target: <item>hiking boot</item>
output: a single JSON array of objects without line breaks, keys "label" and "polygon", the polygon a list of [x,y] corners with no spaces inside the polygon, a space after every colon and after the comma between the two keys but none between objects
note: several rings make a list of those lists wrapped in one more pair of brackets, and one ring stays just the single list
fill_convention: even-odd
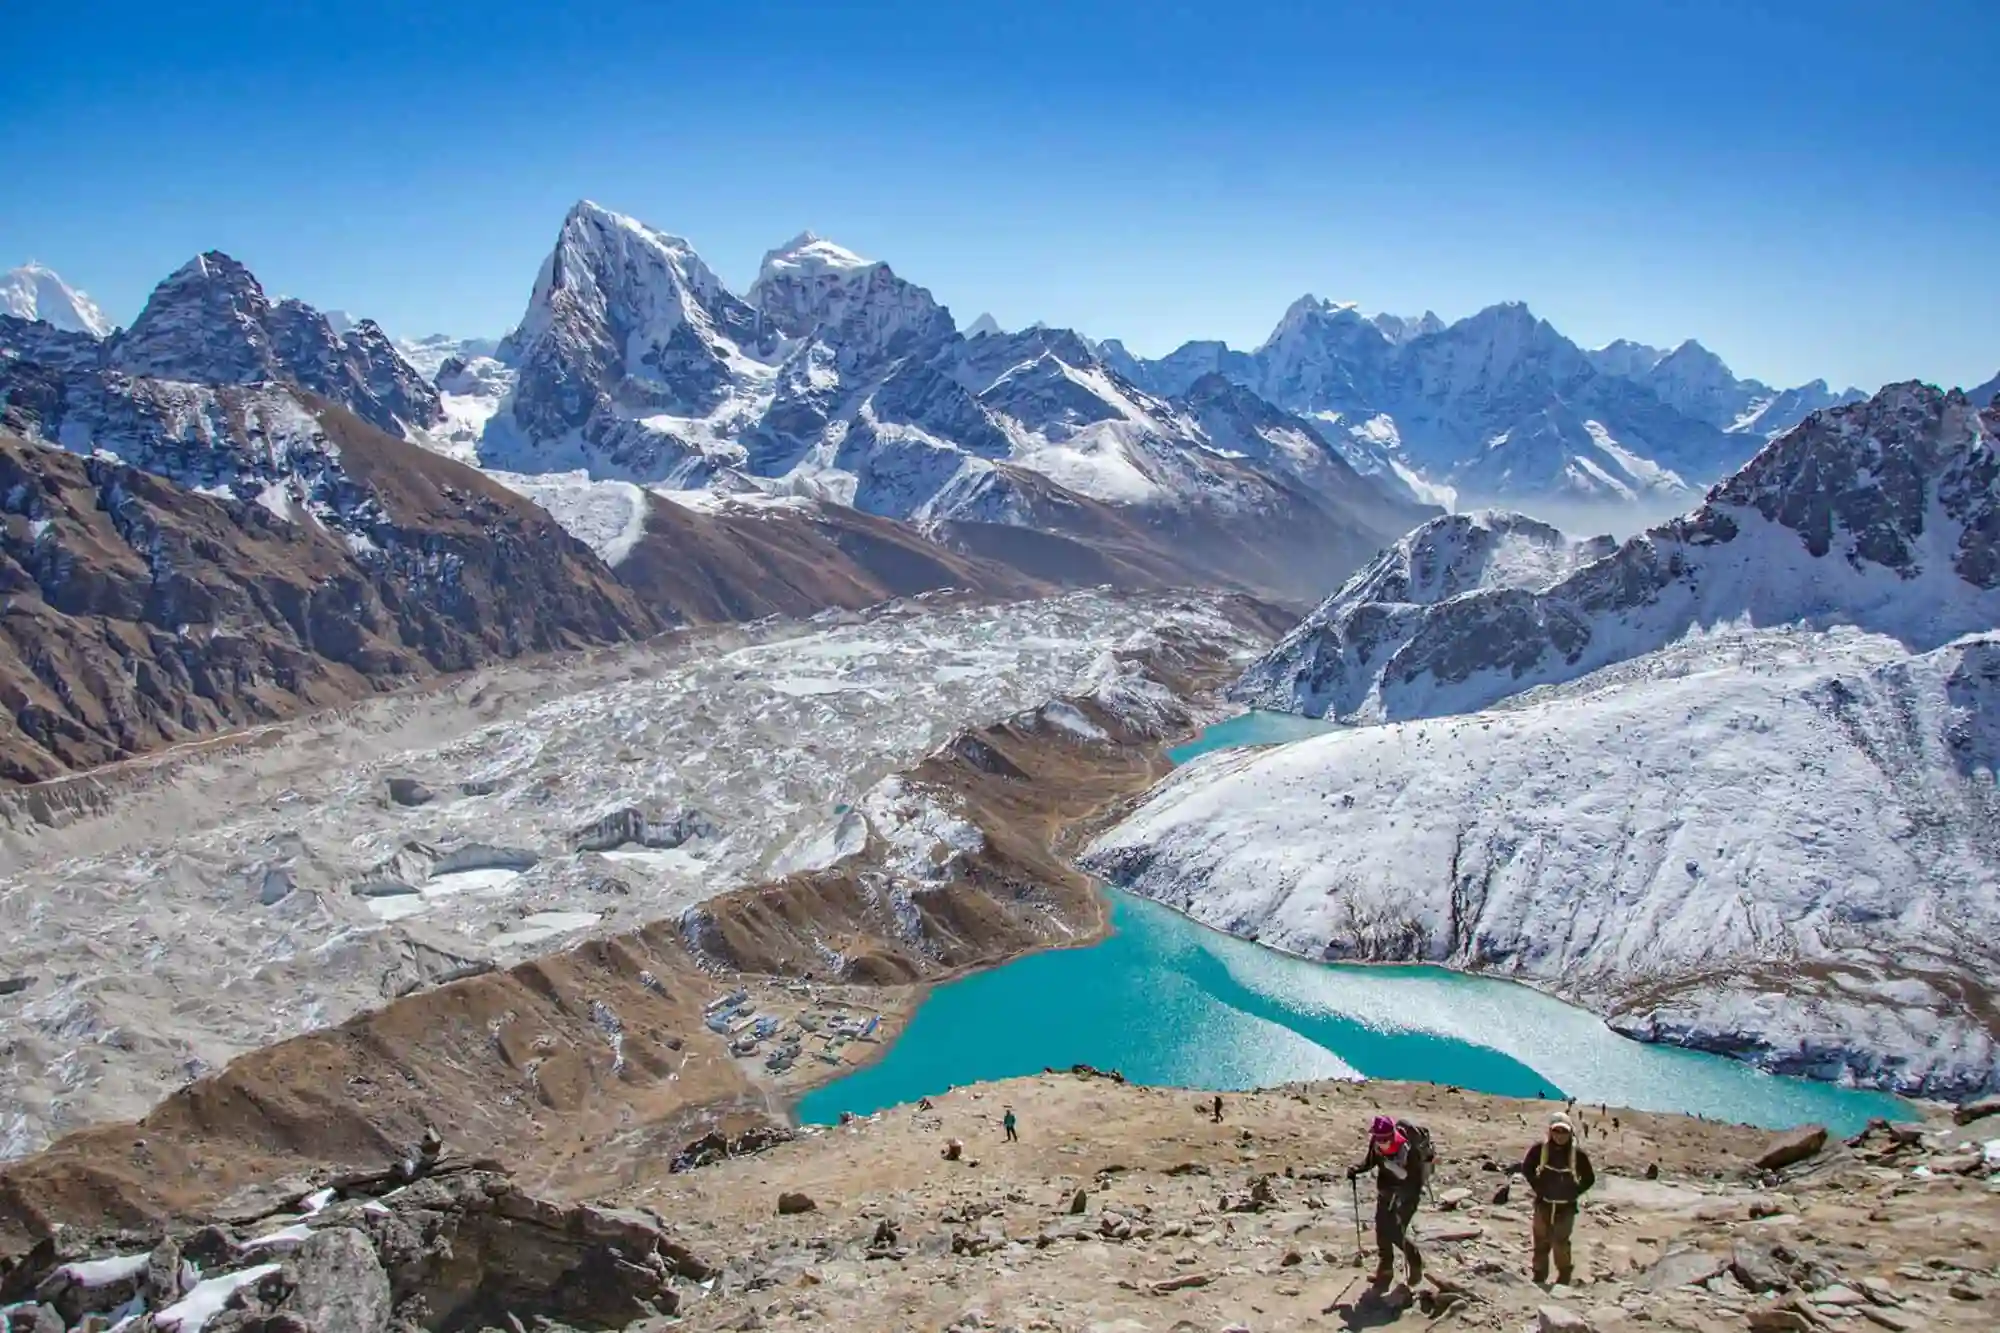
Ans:
[{"label": "hiking boot", "polygon": [[1370,1285],[1377,1287],[1386,1287],[1392,1281],[1393,1273],[1391,1266],[1387,1264],[1378,1266],[1370,1278]]}]

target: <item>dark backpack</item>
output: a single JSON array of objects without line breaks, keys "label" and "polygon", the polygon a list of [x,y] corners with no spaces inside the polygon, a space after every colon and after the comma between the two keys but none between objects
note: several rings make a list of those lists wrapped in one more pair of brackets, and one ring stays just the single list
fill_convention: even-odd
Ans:
[{"label": "dark backpack", "polygon": [[1436,1164],[1436,1152],[1432,1136],[1427,1128],[1411,1121],[1399,1119],[1396,1123],[1399,1130],[1409,1143],[1411,1159],[1416,1167],[1416,1175],[1419,1180],[1429,1180]]}]

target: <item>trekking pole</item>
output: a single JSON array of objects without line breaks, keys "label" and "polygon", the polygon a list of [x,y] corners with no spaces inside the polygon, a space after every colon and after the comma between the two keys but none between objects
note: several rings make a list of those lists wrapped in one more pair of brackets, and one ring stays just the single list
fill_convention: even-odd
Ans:
[{"label": "trekking pole", "polygon": [[1353,1176],[1349,1176],[1352,1199],[1353,1218],[1357,1236],[1356,1266],[1364,1263],[1364,1245],[1358,1198],[1358,1186]]}]

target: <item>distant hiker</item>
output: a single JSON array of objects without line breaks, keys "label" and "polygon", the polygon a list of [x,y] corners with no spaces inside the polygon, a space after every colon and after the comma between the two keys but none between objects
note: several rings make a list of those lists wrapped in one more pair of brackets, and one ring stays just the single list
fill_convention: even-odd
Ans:
[{"label": "distant hiker", "polygon": [[1014,1110],[1010,1107],[1005,1108],[1003,1118],[1003,1130],[1006,1142],[1018,1142],[1017,1121]]},{"label": "distant hiker", "polygon": [[1561,1112],[1551,1118],[1545,1139],[1528,1151],[1519,1168],[1535,1196],[1532,1230],[1532,1270],[1535,1283],[1546,1283],[1552,1255],[1558,1284],[1570,1284],[1573,1274],[1572,1238],[1581,1197],[1595,1185],[1594,1169],[1587,1154],[1577,1145],[1569,1118]]},{"label": "distant hiker", "polygon": [[926,1096],[920,1098],[916,1108],[920,1111],[929,1111],[933,1109],[933,1102]]},{"label": "distant hiker", "polygon": [[1435,1159],[1428,1131],[1419,1126],[1384,1115],[1375,1117],[1371,1125],[1368,1151],[1362,1162],[1348,1169],[1350,1182],[1373,1168],[1377,1181],[1375,1225],[1379,1262],[1371,1280],[1375,1286],[1385,1286],[1392,1280],[1394,1251],[1401,1249],[1407,1262],[1407,1283],[1413,1286],[1423,1279],[1423,1257],[1410,1236],[1410,1227],[1421,1203],[1425,1181]]},{"label": "distant hiker", "polygon": [[1223,1097],[1219,1093],[1214,1096],[1212,1110],[1212,1122],[1219,1124],[1223,1119]]}]

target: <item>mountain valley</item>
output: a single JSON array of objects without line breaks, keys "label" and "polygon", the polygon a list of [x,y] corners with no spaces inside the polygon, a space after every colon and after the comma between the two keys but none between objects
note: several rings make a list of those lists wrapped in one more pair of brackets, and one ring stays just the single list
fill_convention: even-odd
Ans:
[{"label": "mountain valley", "polygon": [[[682,238],[583,200],[564,215],[517,324],[501,338],[393,340],[376,322],[271,295],[241,261],[211,250],[174,269],[127,328],[38,265],[0,282],[0,924],[0,1257],[0,1306],[47,1288],[68,1326],[181,1333],[150,1273],[125,1326],[64,1263],[129,1264],[135,1237],[214,1246],[231,1287],[212,1333],[290,1333],[327,1235],[384,1267],[379,1333],[429,1328],[752,1327],[844,1317],[862,1327],[991,1328],[956,1284],[1045,1327],[1131,1329],[1261,1317],[1388,1322],[1343,1291],[1346,1213],[1318,1176],[1333,1121],[1391,1101],[1451,1127],[1452,1233],[1427,1312],[1473,1326],[1550,1325],[1483,1231],[1521,1220],[1473,1174],[1540,1110],[1439,1084],[1342,1083],[1233,1095],[1231,1129],[1194,1118],[1190,1097],[1081,1067],[819,1128],[798,1125],[798,1098],[876,1057],[942,982],[1112,930],[1107,884],[1259,944],[1320,961],[1441,964],[1542,989],[1638,1040],[1910,1099],[1912,1120],[1783,1168],[1753,1168],[1748,1131],[1607,1106],[1591,1113],[1617,1177],[1587,1328],[1973,1328],[1995,1290],[1970,1252],[2000,1169],[1990,1138],[1953,1137],[1946,1107],[2000,1092],[2000,797],[2000,387],[1858,391],[1742,380],[1701,344],[1579,346],[1517,302],[1449,322],[1302,297],[1254,351],[1195,341],[1155,360],[1068,329],[960,322],[925,286],[808,231],[772,250],[738,293]],[[1765,1238],[1839,1254],[1840,1280],[1956,1283],[1972,1295],[1833,1298],[1835,1260],[1799,1262],[1792,1305],[1690,1258]],[[1169,747],[1247,709],[1301,715],[1297,739],[1169,758]],[[1915,1215],[1942,1217],[1930,1239],[1866,1247],[1857,1217]],[[1027,1112],[1029,1145],[972,1145],[1007,1097]]]}]

